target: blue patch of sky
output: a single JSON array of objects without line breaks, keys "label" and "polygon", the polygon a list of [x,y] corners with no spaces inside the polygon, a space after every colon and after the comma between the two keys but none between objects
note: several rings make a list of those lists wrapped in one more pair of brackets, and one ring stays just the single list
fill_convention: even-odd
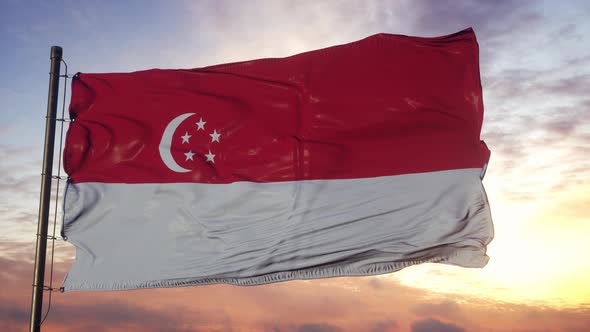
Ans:
[{"label": "blue patch of sky", "polygon": [[183,45],[183,31],[188,12],[181,6],[171,6],[165,1],[98,1],[94,2],[60,1],[47,1],[39,2],[14,0],[0,2],[0,112],[0,138],[5,145],[22,146],[41,145],[43,137],[47,92],[50,47],[55,44],[64,48],[64,58],[69,64],[70,74],[77,71],[90,72],[134,71],[165,64],[158,56],[165,49],[173,49]]}]

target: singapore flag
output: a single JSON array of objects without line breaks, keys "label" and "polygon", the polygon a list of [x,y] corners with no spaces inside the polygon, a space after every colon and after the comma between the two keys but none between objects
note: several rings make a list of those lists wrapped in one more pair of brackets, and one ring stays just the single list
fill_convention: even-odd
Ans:
[{"label": "singapore flag", "polygon": [[484,114],[475,34],[469,29],[448,36],[427,38],[380,34],[354,42],[283,58],[263,59],[184,70],[149,70],[129,73],[77,74],[72,84],[71,124],[67,134],[64,163],[70,178],[65,194],[63,236],[76,247],[76,258],[63,284],[65,290],[105,290],[184,286],[215,283],[250,285],[289,280],[389,273],[423,261],[482,268],[487,262],[486,248],[493,237],[491,214],[482,181],[490,152],[479,137]]}]

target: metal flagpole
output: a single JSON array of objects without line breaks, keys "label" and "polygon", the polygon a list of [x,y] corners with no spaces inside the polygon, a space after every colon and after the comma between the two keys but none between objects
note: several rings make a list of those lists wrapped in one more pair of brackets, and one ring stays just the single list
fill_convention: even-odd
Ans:
[{"label": "metal flagpole", "polygon": [[62,57],[62,48],[58,46],[52,46],[50,58],[51,60],[47,112],[43,164],[41,183],[36,248],[35,263],[30,322],[30,332],[36,332],[40,331],[41,320],[42,316],[41,313],[43,302],[44,283],[49,214],[53,163],[54,144],[59,86],[60,68]]}]

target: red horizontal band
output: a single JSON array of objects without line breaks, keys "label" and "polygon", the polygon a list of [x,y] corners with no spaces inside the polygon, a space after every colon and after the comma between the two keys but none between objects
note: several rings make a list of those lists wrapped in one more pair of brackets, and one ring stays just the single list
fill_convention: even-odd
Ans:
[{"label": "red horizontal band", "polygon": [[130,73],[108,74],[80,74],[73,80],[70,113],[73,119],[67,134],[64,165],[73,182],[140,183],[192,182],[209,183],[229,183],[239,181],[268,182],[303,180],[360,178],[481,167],[488,161],[489,151],[479,138],[483,115],[483,105],[478,63],[478,50],[475,34],[469,29],[453,35],[435,38],[424,38],[379,34],[356,42],[279,59],[264,59],[189,70],[152,70]]}]

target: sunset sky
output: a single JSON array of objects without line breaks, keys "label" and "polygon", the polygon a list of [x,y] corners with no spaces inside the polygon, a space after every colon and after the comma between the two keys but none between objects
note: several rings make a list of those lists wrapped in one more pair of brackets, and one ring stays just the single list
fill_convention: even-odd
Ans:
[{"label": "sunset sky", "polygon": [[[36,1],[0,0],[0,253],[0,331],[22,331],[28,327],[49,69],[49,51],[51,45],[62,45],[69,72],[125,72],[153,68],[190,68],[265,57],[281,57],[324,47],[355,41],[379,32],[419,36],[441,36],[472,26],[478,38],[485,109],[482,137],[493,152],[484,182],[492,210],[496,235],[488,250],[490,262],[484,269],[469,269],[428,263],[383,276],[297,281],[248,287],[222,285],[116,292],[88,292],[54,293],[51,312],[43,328],[47,331],[276,331],[310,332],[365,331],[439,332],[514,331],[590,332],[590,1],[466,1],[391,1],[305,1]],[[75,253],[69,242],[57,241],[54,285],[59,287]]]}]

